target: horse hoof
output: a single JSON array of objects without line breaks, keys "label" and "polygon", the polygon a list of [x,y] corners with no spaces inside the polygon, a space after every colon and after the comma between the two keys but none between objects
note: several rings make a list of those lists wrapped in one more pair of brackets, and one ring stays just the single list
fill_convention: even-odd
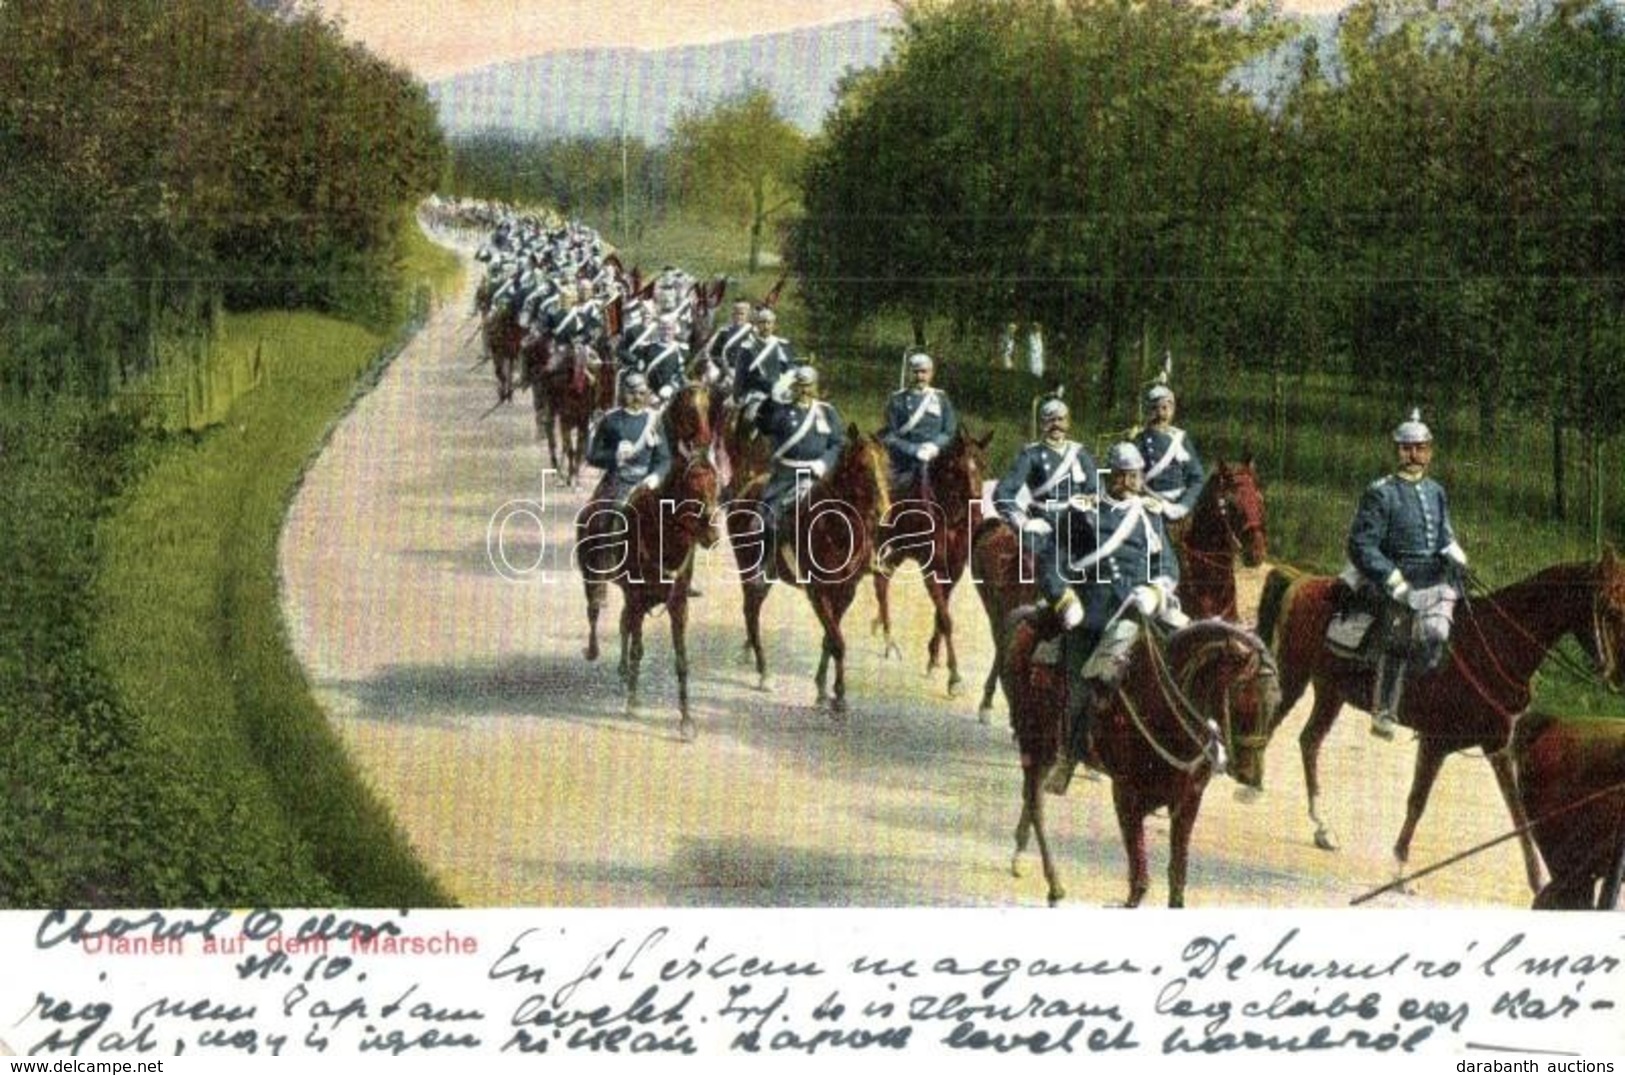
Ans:
[{"label": "horse hoof", "polygon": [[680,721],[679,730],[681,738],[683,742],[694,742],[697,738],[697,726],[695,722],[691,717],[684,715]]},{"label": "horse hoof", "polygon": [[1238,785],[1234,793],[1235,802],[1245,804],[1254,804],[1263,798],[1263,793],[1261,789],[1245,785]]},{"label": "horse hoof", "polygon": [[1024,876],[1020,862],[1020,852],[1012,855],[1009,868],[1011,876],[1018,879]]},{"label": "horse hoof", "polygon": [[1052,908],[1058,905],[1065,897],[1065,891],[1059,887],[1057,887],[1050,892],[1048,899],[1048,906]]},{"label": "horse hoof", "polygon": [[947,693],[950,698],[957,698],[963,694],[963,689],[962,680],[958,678],[950,678],[947,688]]},{"label": "horse hoof", "polygon": [[597,646],[589,646],[584,649],[583,654],[584,658],[590,662],[594,662],[598,660],[599,656],[599,652]]},{"label": "horse hoof", "polygon": [[1317,848],[1324,851],[1333,852],[1339,850],[1339,846],[1330,830],[1322,828],[1317,830],[1314,836],[1314,843]]},{"label": "horse hoof", "polygon": [[772,689],[768,677],[764,675],[759,678],[753,689],[762,693],[771,693]]},{"label": "horse hoof", "polygon": [[981,725],[986,726],[990,725],[993,708],[991,705],[983,705],[978,708],[978,720]]}]

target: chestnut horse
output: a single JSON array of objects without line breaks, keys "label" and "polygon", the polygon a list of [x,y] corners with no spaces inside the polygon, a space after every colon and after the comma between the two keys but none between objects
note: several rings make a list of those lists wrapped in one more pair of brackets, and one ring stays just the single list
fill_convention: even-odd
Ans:
[{"label": "chestnut horse", "polygon": [[[1476,747],[1485,752],[1516,826],[1527,822],[1517,795],[1509,745],[1514,722],[1529,704],[1531,680],[1549,652],[1565,634],[1574,636],[1613,690],[1625,683],[1620,654],[1625,652],[1625,567],[1610,547],[1598,562],[1558,564],[1459,608],[1446,663],[1406,684],[1398,720],[1417,731],[1418,746],[1406,817],[1393,850],[1401,874],[1408,859],[1410,844],[1444,760],[1449,754]],[[1325,633],[1344,587],[1337,578],[1302,576],[1277,568],[1266,577],[1258,633],[1269,642],[1282,670],[1282,704],[1274,720],[1279,725],[1310,683],[1314,686],[1314,705],[1300,738],[1310,819],[1316,827],[1315,844],[1335,851],[1337,842],[1319,814],[1318,750],[1345,702],[1368,711],[1373,694],[1373,668],[1332,654],[1325,646]],[[1544,888],[1537,851],[1526,832],[1521,843],[1531,892]]]},{"label": "chestnut horse", "polygon": [[1194,618],[1220,617],[1239,622],[1235,580],[1235,563],[1238,556],[1247,567],[1257,567],[1267,558],[1267,534],[1264,499],[1251,457],[1233,465],[1220,460],[1204,484],[1203,490],[1182,528],[1181,551],[1181,576],[1177,593],[1184,611]]},{"label": "chestnut horse", "polygon": [[718,482],[709,447],[708,392],[696,385],[676,394],[662,417],[662,433],[673,446],[674,458],[668,475],[657,489],[639,489],[620,507],[601,499],[584,504],[576,519],[576,552],[587,600],[589,635],[585,656],[590,662],[598,658],[597,622],[609,581],[615,583],[622,593],[620,678],[627,689],[627,712],[637,710],[643,620],[653,608],[665,604],[670,622],[679,692],[680,734],[688,742],[698,733],[689,708],[686,623],[696,547],[712,548],[719,539]]},{"label": "chestnut horse", "polygon": [[1596,718],[1578,719],[1531,713],[1520,719],[1514,731],[1513,746],[1520,799],[1532,822],[1532,834],[1552,878],[1533,901],[1533,909],[1614,909],[1618,902],[1625,856],[1625,720]]},{"label": "chestnut horse", "polygon": [[[1195,618],[1220,617],[1239,622],[1235,580],[1236,557],[1248,566],[1258,566],[1267,554],[1265,503],[1251,458],[1237,464],[1217,463],[1183,529],[1181,579],[1177,593],[1185,612]],[[1019,549],[1015,533],[999,519],[987,518],[975,529],[971,557],[972,576],[987,616],[995,650],[994,660],[985,681],[979,710],[984,723],[991,713],[1008,642],[1008,618],[1016,608],[1040,600],[1031,564],[1024,580],[1019,569]]]},{"label": "chestnut horse", "polygon": [[[1126,906],[1138,907],[1149,889],[1144,820],[1155,809],[1166,806],[1170,816],[1169,907],[1184,907],[1190,841],[1205,790],[1214,772],[1207,752],[1209,721],[1219,729],[1236,781],[1255,788],[1263,776],[1262,756],[1279,693],[1276,668],[1265,644],[1246,629],[1219,619],[1195,621],[1162,643],[1144,627],[1109,711],[1094,722],[1093,743],[1112,784],[1113,801],[1128,862],[1129,884]],[[1042,783],[1059,752],[1067,704],[1066,674],[1062,663],[1040,663],[1034,652],[1041,641],[1059,638],[1057,618],[1046,611],[1018,619],[1013,627],[1004,677],[1023,772],[1022,807],[1010,869],[1020,877],[1019,861],[1031,835],[1036,835],[1051,906],[1066,895],[1045,834]]]},{"label": "chestnut horse", "polygon": [[890,631],[889,586],[892,573],[906,560],[919,562],[923,581],[934,608],[934,628],[927,647],[927,672],[936,670],[944,647],[949,674],[948,694],[958,695],[962,681],[953,644],[953,624],[950,612],[951,595],[969,560],[972,533],[981,516],[981,489],[986,465],[986,449],[994,434],[990,431],[978,441],[960,430],[942,453],[928,463],[920,483],[909,499],[894,499],[881,527],[874,583],[878,611],[872,627],[883,632],[887,655],[897,650]]},{"label": "chestnut horse", "polygon": [[[828,476],[814,483],[800,503],[786,510],[780,525],[781,542],[776,550],[764,550],[759,497],[768,477],[761,475],[744,495],[730,505],[728,516],[730,539],[741,576],[748,647],[754,656],[759,690],[767,690],[767,670],[761,638],[760,612],[772,586],[757,570],[767,553],[779,557],[779,577],[804,590],[824,632],[816,680],[818,705],[829,704],[834,714],[846,713],[844,668],[845,644],[840,625],[856,593],[861,575],[872,568],[880,522],[890,509],[885,453],[879,442],[849,424],[846,445]],[[836,668],[832,695],[826,691],[827,671],[832,659]]]},{"label": "chestnut horse", "polygon": [[482,318],[482,333],[485,352],[492,362],[498,386],[499,402],[511,401],[514,388],[514,368],[520,356],[521,344],[526,334],[525,328],[519,324],[518,312],[505,306],[488,312]]},{"label": "chestnut horse", "polygon": [[577,340],[565,346],[562,356],[552,352],[558,345],[539,333],[533,346],[527,339],[525,358],[529,372],[538,437],[546,440],[550,465],[557,471],[560,465],[559,451],[561,444],[564,452],[564,478],[570,487],[576,487],[587,450],[589,431],[603,381],[613,380],[612,367],[603,363],[590,345]]}]

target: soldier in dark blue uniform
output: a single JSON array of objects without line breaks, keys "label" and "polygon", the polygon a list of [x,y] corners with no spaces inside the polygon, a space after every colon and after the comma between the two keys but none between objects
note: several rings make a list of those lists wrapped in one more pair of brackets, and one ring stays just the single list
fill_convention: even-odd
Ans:
[{"label": "soldier in dark blue uniform", "polygon": [[748,365],[759,343],[751,319],[751,305],[746,299],[733,303],[730,322],[717,330],[705,349],[706,358],[715,371],[713,383],[719,384],[732,395],[735,372],[743,365]]},{"label": "soldier in dark blue uniform", "polygon": [[772,395],[762,401],[756,420],[757,428],[773,445],[771,474],[761,497],[764,505],[764,568],[768,581],[776,579],[776,551],[782,516],[813,481],[823,478],[835,465],[845,445],[845,426],[833,405],[818,399],[818,373],[812,366],[800,366],[784,375],[789,381],[789,400]]},{"label": "soldier in dark blue uniform", "polygon": [[1024,447],[993,491],[994,510],[1019,534],[1022,550],[1033,558],[1039,590],[1070,629],[1082,621],[1082,610],[1059,569],[1064,549],[1090,547],[1092,524],[1086,515],[1098,490],[1096,461],[1084,446],[1068,438],[1069,410],[1063,401],[1051,398],[1041,405],[1038,419],[1043,438]]},{"label": "soldier in dark blue uniform", "polygon": [[678,337],[676,319],[670,314],[660,316],[655,340],[634,350],[631,354],[628,369],[643,374],[651,392],[661,404],[668,400],[684,385],[687,360],[687,347]]},{"label": "soldier in dark blue uniform", "polygon": [[[1416,410],[1393,433],[1398,462],[1395,472],[1370,484],[1363,494],[1350,528],[1347,545],[1350,567],[1342,577],[1385,607],[1380,620],[1387,629],[1377,667],[1372,734],[1391,739],[1407,667],[1412,663],[1409,643],[1412,614],[1418,607],[1440,608],[1445,635],[1459,586],[1457,579],[1468,561],[1453,532],[1444,488],[1426,474],[1433,457],[1432,435]],[[1427,665],[1442,656],[1444,638],[1439,638],[1422,663]]]},{"label": "soldier in dark blue uniform", "polygon": [[757,312],[757,344],[753,352],[741,351],[733,374],[735,398],[747,423],[755,423],[759,406],[770,394],[784,372],[798,365],[793,349],[789,343],[776,335],[776,313],[765,307]]},{"label": "soldier in dark blue uniform", "polygon": [[916,487],[927,466],[952,440],[957,430],[957,417],[951,401],[942,390],[932,387],[934,364],[929,354],[917,353],[907,359],[912,385],[894,392],[887,403],[884,442],[890,458],[891,484],[894,493],[905,492]]},{"label": "soldier in dark blue uniform", "polygon": [[1175,395],[1165,382],[1151,385],[1144,397],[1145,425],[1131,438],[1147,463],[1145,482],[1147,491],[1163,501],[1164,517],[1171,522],[1185,518],[1198,501],[1206,476],[1194,445],[1186,430],[1172,425],[1176,407]]},{"label": "soldier in dark blue uniform", "polygon": [[670,449],[661,433],[658,414],[647,407],[650,397],[646,380],[639,373],[626,375],[623,382],[624,405],[605,414],[594,430],[587,456],[587,462],[606,471],[590,499],[608,499],[622,505],[639,487],[656,489],[669,471],[671,460]]},{"label": "soldier in dark blue uniform", "polygon": [[1066,571],[1082,601],[1082,622],[1067,635],[1064,651],[1068,671],[1070,738],[1045,787],[1054,794],[1064,794],[1078,761],[1088,757],[1088,735],[1094,721],[1106,710],[1124,672],[1142,618],[1151,618],[1174,630],[1188,623],[1174,595],[1179,575],[1178,562],[1168,535],[1161,499],[1144,492],[1145,461],[1133,443],[1124,441],[1113,446],[1107,456],[1108,475],[1105,488],[1088,514],[1087,543],[1074,549]]}]

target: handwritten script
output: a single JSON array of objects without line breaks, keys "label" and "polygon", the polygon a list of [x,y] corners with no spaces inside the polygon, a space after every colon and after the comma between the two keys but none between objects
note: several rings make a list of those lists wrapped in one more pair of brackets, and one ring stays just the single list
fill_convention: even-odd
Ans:
[{"label": "handwritten script", "polygon": [[305,912],[7,913],[0,924],[9,939],[29,920],[23,972],[0,990],[0,1021],[13,1048],[32,1055],[372,1053],[763,1055],[1142,1054],[1149,1056],[1342,1053],[1411,1055],[1503,1050],[1574,1054],[1625,1051],[1619,1002],[1625,993],[1625,937],[1595,925],[1596,917],[1463,912],[1459,916],[1258,912],[1087,914],[950,911],[673,911]]}]

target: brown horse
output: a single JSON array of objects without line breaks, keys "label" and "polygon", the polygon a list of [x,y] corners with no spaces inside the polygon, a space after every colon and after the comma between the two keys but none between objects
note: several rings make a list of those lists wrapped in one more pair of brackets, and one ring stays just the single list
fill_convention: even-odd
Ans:
[{"label": "brown horse", "polygon": [[[1197,621],[1162,643],[1143,630],[1109,712],[1096,720],[1092,742],[1112,783],[1113,801],[1129,866],[1128,907],[1138,906],[1149,889],[1144,820],[1153,810],[1166,806],[1170,815],[1169,907],[1184,906],[1189,846],[1204,792],[1214,771],[1206,750],[1209,721],[1219,729],[1236,781],[1255,787],[1262,777],[1262,756],[1279,693],[1275,665],[1264,643],[1245,629],[1220,619]],[[1045,834],[1042,783],[1059,752],[1067,703],[1066,675],[1061,663],[1040,663],[1034,654],[1040,642],[1058,637],[1056,618],[1047,611],[1016,621],[1003,674],[1023,771],[1022,806],[1011,869],[1019,877],[1018,863],[1031,835],[1036,835],[1052,907],[1065,893]]]},{"label": "brown horse", "polygon": [[[1399,721],[1417,731],[1418,747],[1406,818],[1393,850],[1402,873],[1414,834],[1445,757],[1475,747],[1485,751],[1515,824],[1526,823],[1516,792],[1509,744],[1514,721],[1529,705],[1531,680],[1549,652],[1564,635],[1573,635],[1614,690],[1625,682],[1619,655],[1625,651],[1625,567],[1610,548],[1598,562],[1555,565],[1466,605],[1457,614],[1448,661],[1408,684],[1400,705]],[[1269,642],[1282,670],[1282,704],[1274,720],[1279,723],[1312,682],[1315,704],[1300,737],[1308,804],[1317,847],[1335,851],[1337,842],[1319,814],[1318,751],[1345,702],[1369,711],[1373,692],[1373,670],[1356,661],[1332,655],[1323,641],[1343,585],[1335,578],[1302,576],[1277,568],[1266,578],[1258,632]],[[1535,847],[1526,834],[1521,843],[1531,892],[1545,887]]]},{"label": "brown horse", "polygon": [[1532,833],[1552,879],[1535,897],[1533,909],[1614,909],[1618,902],[1625,855],[1625,721],[1605,719],[1575,719],[1532,713],[1519,720],[1513,738],[1520,801],[1532,821]]},{"label": "brown horse", "polygon": [[897,651],[890,632],[889,585],[892,573],[906,560],[917,561],[935,613],[933,633],[929,639],[927,672],[936,670],[944,647],[949,673],[948,694],[958,695],[962,681],[953,644],[953,624],[950,612],[951,595],[969,560],[972,533],[981,517],[981,489],[986,465],[986,449],[994,434],[990,431],[978,441],[960,430],[945,449],[927,465],[923,478],[909,499],[895,499],[881,526],[874,583],[878,609],[873,628],[883,631],[887,654]]},{"label": "brown horse", "polygon": [[1267,557],[1267,535],[1264,498],[1251,457],[1233,465],[1221,460],[1207,478],[1201,494],[1184,525],[1181,543],[1181,576],[1177,593],[1184,611],[1194,618],[1220,617],[1239,622],[1235,578],[1235,562],[1238,556],[1247,567],[1258,567]]},{"label": "brown horse", "polygon": [[[890,509],[884,449],[879,442],[849,425],[846,445],[829,475],[814,483],[798,505],[788,510],[780,528],[780,547],[764,552],[759,498],[767,477],[760,477],[746,494],[729,506],[729,533],[743,587],[747,646],[754,656],[759,689],[767,690],[767,672],[759,616],[772,585],[757,572],[767,553],[779,557],[779,577],[804,590],[824,633],[816,679],[818,705],[829,704],[834,714],[846,713],[844,668],[845,644],[840,624],[855,595],[861,575],[872,567],[880,521]],[[836,668],[832,695],[826,691],[827,669],[832,659]]]},{"label": "brown horse", "polygon": [[564,452],[563,476],[570,487],[576,487],[586,452],[590,425],[597,403],[601,381],[612,378],[611,369],[601,361],[591,346],[582,341],[575,341],[565,347],[562,354],[549,356],[552,348],[544,333],[534,353],[528,348],[526,360],[530,365],[533,405],[538,435],[546,441],[550,465],[557,471],[560,466],[560,445]]},{"label": "brown horse", "polygon": [[718,482],[709,447],[708,392],[698,385],[676,394],[662,417],[662,431],[674,448],[673,467],[657,489],[640,489],[621,507],[602,499],[585,504],[576,518],[576,552],[587,598],[589,637],[585,655],[589,662],[598,658],[597,622],[610,581],[622,591],[620,676],[627,690],[627,712],[637,710],[643,620],[653,608],[665,604],[670,622],[679,692],[680,732],[685,741],[694,739],[697,730],[689,708],[686,623],[696,547],[712,548],[719,539]]},{"label": "brown horse", "polygon": [[982,520],[973,532],[970,565],[972,580],[987,617],[994,646],[994,658],[985,682],[978,716],[984,725],[989,722],[995,692],[1002,683],[1002,671],[1006,662],[1012,615],[1020,607],[1037,603],[1040,598],[1031,564],[1024,574],[1021,569],[1021,552],[1016,534],[1002,519],[989,517]]},{"label": "brown horse", "polygon": [[514,389],[514,373],[526,331],[519,323],[517,312],[507,307],[486,312],[482,320],[482,334],[485,351],[492,363],[498,386],[499,402],[511,401]]}]

